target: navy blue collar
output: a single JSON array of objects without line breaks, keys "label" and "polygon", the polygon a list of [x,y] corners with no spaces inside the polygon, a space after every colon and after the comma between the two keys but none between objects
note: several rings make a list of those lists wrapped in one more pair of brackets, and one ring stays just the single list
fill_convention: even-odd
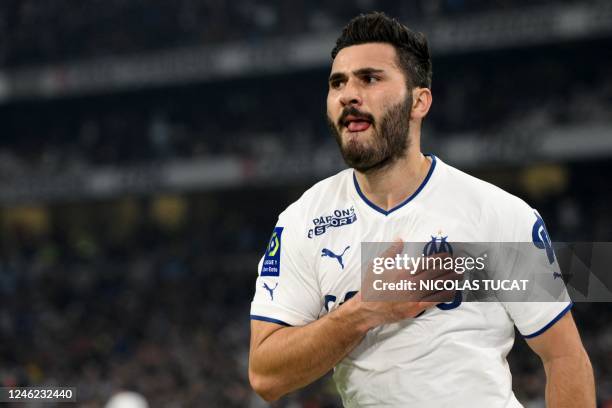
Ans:
[{"label": "navy blue collar", "polygon": [[356,190],[359,195],[365,203],[375,210],[381,213],[386,216],[404,206],[414,199],[418,195],[428,182],[435,168],[436,164],[436,156],[432,154],[425,154],[425,156],[430,157],[432,161],[430,168],[425,178],[416,191],[412,194],[404,201],[393,208],[389,210],[385,210],[379,207],[373,203],[365,196],[361,190],[355,175],[355,172],[353,172],[353,179]]}]

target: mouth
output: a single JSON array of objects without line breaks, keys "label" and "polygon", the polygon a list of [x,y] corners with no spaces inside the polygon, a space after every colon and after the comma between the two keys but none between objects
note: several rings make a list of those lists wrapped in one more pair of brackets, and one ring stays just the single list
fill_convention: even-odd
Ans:
[{"label": "mouth", "polygon": [[365,117],[351,115],[347,115],[341,122],[344,127],[351,133],[356,132],[361,132],[367,130],[372,124],[371,120]]}]

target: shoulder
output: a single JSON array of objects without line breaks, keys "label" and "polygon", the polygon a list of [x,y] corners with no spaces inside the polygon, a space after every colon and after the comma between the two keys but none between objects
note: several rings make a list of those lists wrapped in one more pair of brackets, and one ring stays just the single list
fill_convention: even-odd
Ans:
[{"label": "shoulder", "polygon": [[279,219],[286,220],[297,224],[306,223],[312,218],[317,216],[319,211],[326,209],[338,202],[345,201],[347,188],[352,180],[352,169],[346,169],[336,174],[318,182],[304,192],[300,198],[291,204],[279,215]]},{"label": "shoulder", "polygon": [[473,209],[477,214],[482,227],[491,231],[501,240],[508,240],[515,239],[517,229],[522,231],[531,226],[538,220],[539,216],[533,208],[521,198],[506,191],[501,188],[483,180],[477,178],[449,165],[443,164],[443,170],[446,176],[445,190],[449,197],[453,197],[454,202]]},{"label": "shoulder", "polygon": [[475,202],[479,202],[492,209],[497,209],[501,211],[523,210],[526,208],[530,208],[524,200],[510,193],[495,185],[466,173],[456,168],[449,165],[445,165],[445,169],[451,182],[450,184],[456,186],[457,192],[462,196],[472,197]]}]

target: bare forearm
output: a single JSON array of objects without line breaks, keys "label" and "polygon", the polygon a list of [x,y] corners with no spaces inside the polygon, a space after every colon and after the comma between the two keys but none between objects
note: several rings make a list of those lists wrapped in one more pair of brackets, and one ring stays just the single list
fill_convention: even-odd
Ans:
[{"label": "bare forearm", "polygon": [[287,393],[307,385],[324,375],[358,345],[365,335],[367,329],[359,318],[353,313],[349,304],[345,305],[337,310],[320,319],[302,327],[289,327],[278,330],[265,339],[251,354],[250,361],[250,369],[251,381],[255,383],[254,387],[265,399],[274,400]]},{"label": "bare forearm", "polygon": [[588,357],[585,353],[574,356],[567,356],[557,358],[545,363],[545,368],[547,377],[546,396],[547,408],[567,408],[574,407],[595,408],[596,404],[595,389],[593,371]]}]

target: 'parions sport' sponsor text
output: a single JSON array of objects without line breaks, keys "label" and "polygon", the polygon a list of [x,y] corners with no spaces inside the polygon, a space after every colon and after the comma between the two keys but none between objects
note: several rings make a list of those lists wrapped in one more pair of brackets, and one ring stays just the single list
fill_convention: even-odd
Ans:
[{"label": "'parions sport' sponsor text", "polygon": [[313,228],[309,229],[307,234],[308,238],[311,238],[325,234],[330,228],[336,228],[351,224],[357,220],[357,217],[353,206],[349,207],[351,208],[334,210],[332,214],[320,216],[312,220]]}]

